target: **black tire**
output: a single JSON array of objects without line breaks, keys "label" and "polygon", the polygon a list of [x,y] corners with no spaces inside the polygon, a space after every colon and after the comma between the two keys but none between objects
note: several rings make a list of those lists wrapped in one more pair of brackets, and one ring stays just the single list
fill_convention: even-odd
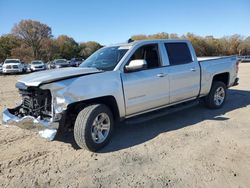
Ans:
[{"label": "black tire", "polygon": [[[227,90],[226,85],[222,82],[220,81],[216,81],[212,83],[212,86],[209,93],[205,98],[205,103],[208,108],[213,109],[217,109],[221,108],[224,104],[227,96]],[[221,104],[216,104],[215,100],[215,96],[217,89],[220,89],[218,88],[223,88],[224,92],[224,99]]]},{"label": "black tire", "polygon": [[[113,115],[109,108],[106,105],[102,104],[94,104],[86,107],[81,111],[79,113],[76,119],[74,129],[74,137],[77,144],[80,148],[87,149],[91,151],[97,151],[104,147],[106,145],[107,145],[110,140],[113,130],[114,124]],[[92,138],[93,128],[93,123],[96,118],[101,114],[103,114],[103,113],[107,115],[109,119],[110,123],[110,127],[107,136],[103,142],[99,143],[95,142],[93,136]]]}]

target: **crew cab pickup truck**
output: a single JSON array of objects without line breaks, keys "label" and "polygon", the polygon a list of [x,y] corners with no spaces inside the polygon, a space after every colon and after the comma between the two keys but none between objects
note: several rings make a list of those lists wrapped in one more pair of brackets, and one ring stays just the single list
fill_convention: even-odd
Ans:
[{"label": "crew cab pickup truck", "polygon": [[237,71],[238,73],[238,61],[235,56],[209,59],[198,61],[194,50],[191,43],[186,40],[145,40],[105,47],[97,51],[82,63],[79,68],[69,68],[45,71],[31,74],[20,79],[16,85],[23,99],[20,105],[13,109],[5,109],[3,113],[3,122],[7,124],[15,124],[20,127],[33,130],[37,132],[43,137],[52,140],[58,131],[62,133],[65,128],[74,127],[74,137],[77,144],[82,148],[86,148],[92,151],[96,151],[104,147],[110,140],[116,122],[124,120],[131,123],[145,120],[175,111],[174,109],[182,109],[186,106],[189,107],[195,104],[202,99],[208,107],[214,109],[223,107],[227,94],[227,88],[238,84]]}]

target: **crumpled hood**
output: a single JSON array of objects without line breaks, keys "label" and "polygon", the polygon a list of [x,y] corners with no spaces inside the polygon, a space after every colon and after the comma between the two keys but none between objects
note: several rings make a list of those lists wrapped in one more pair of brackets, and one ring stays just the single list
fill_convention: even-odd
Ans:
[{"label": "crumpled hood", "polygon": [[48,83],[56,81],[73,77],[81,76],[89,74],[90,74],[101,72],[103,72],[95,68],[75,68],[71,67],[69,68],[56,69],[44,71],[32,73],[26,76],[22,77],[17,81],[23,83],[27,86],[38,86],[41,84]]}]

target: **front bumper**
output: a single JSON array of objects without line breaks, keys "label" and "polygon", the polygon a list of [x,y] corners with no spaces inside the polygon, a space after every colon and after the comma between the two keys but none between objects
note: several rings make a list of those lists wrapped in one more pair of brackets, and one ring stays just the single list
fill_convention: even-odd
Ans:
[{"label": "front bumper", "polygon": [[2,120],[4,125],[15,125],[21,128],[30,130],[35,132],[39,134],[40,136],[49,140],[53,140],[57,132],[59,125],[59,123],[45,120],[42,120],[38,118],[35,118],[31,116],[18,117],[12,114],[19,108],[17,107],[18,108],[10,109],[5,109],[3,112],[3,120]]},{"label": "front bumper", "polygon": [[38,68],[34,67],[36,68],[31,68],[32,71],[41,71],[46,69],[44,68]]},{"label": "front bumper", "polygon": [[3,71],[1,72],[6,73],[19,73],[23,71],[20,69],[3,69]]}]

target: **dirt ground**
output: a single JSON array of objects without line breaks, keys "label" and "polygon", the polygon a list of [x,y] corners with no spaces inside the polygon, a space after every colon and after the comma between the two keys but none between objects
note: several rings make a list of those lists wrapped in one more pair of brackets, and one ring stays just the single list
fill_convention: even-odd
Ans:
[{"label": "dirt ground", "polygon": [[[71,133],[52,142],[44,140],[34,133],[15,127],[8,127],[0,126],[0,187],[158,187],[227,187],[250,187],[250,68],[250,63],[240,64],[240,85],[229,90],[228,98],[224,107],[218,110],[208,110],[202,105],[141,124],[133,125],[122,124],[117,127],[115,134],[110,144],[98,154],[77,148]],[[0,110],[2,111],[4,106],[13,107],[19,99],[15,85],[18,76],[0,76]]]}]

